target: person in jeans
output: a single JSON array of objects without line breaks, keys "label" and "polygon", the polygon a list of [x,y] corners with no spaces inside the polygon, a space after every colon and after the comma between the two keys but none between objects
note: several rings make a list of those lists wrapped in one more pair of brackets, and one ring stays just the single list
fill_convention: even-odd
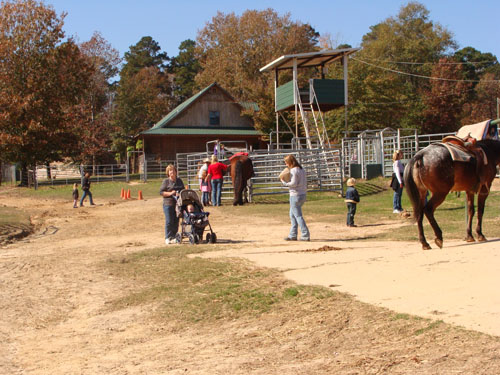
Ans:
[{"label": "person in jeans", "polygon": [[404,167],[401,161],[403,154],[400,150],[396,150],[393,154],[393,171],[399,183],[399,187],[394,191],[393,200],[393,213],[399,213],[403,212],[402,204],[401,201],[403,189],[403,179]]},{"label": "person in jeans", "polygon": [[348,187],[346,191],[346,196],[345,201],[347,205],[348,212],[347,213],[347,218],[346,223],[348,227],[357,227],[354,223],[354,216],[356,212],[357,205],[360,201],[359,193],[355,187],[356,181],[354,178],[349,178],[346,183]]},{"label": "person in jeans", "polygon": [[176,213],[176,199],[180,191],[184,189],[183,181],[177,177],[177,169],[172,165],[168,165],[166,168],[166,174],[169,178],[164,179],[160,188],[160,194],[163,198],[163,209],[165,217],[165,244],[170,244],[177,243],[176,237],[177,231],[178,233],[179,220]]},{"label": "person in jeans", "polygon": [[90,178],[90,174],[88,171],[87,174],[86,172],[82,181],[82,187],[83,193],[80,202],[80,207],[84,206],[83,205],[83,202],[87,195],[89,197],[90,205],[95,205],[93,201],[92,193],[90,191],[90,184],[91,186]]},{"label": "person in jeans", "polygon": [[227,170],[228,166],[224,164],[219,162],[217,157],[213,154],[211,161],[212,161],[208,169],[208,173],[206,178],[206,182],[211,181],[212,191],[212,204],[215,206],[221,206],[221,197],[223,181],[223,173]]},{"label": "person in jeans", "polygon": [[281,178],[282,185],[289,188],[290,200],[290,214],[291,226],[289,234],[285,239],[287,241],[297,241],[298,227],[300,227],[301,233],[301,241],[310,241],[310,234],[302,213],[302,207],[306,200],[307,186],[307,179],[305,171],[293,155],[289,155],[284,158],[285,163],[290,171],[290,181],[287,182]]}]

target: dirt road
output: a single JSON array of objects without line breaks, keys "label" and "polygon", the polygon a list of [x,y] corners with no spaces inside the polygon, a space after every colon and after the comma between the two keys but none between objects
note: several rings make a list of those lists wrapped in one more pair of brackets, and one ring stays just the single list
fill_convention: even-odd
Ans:
[{"label": "dirt road", "polygon": [[[286,369],[285,365],[266,365],[255,358],[276,358],[285,349],[276,342],[260,343],[251,354],[237,344],[253,330],[242,322],[233,324],[231,329],[238,333],[232,343],[227,341],[227,335],[189,331],[178,332],[167,324],[161,327],[149,318],[152,305],[110,312],[105,307],[108,302],[135,287],[101,270],[99,265],[111,256],[130,253],[163,245],[163,217],[160,198],[117,204],[110,202],[94,207],[74,209],[67,202],[37,201],[4,196],[1,203],[31,210],[35,215],[36,233],[21,241],[2,247],[0,253],[0,374],[72,374],[185,373],[186,369],[191,369],[190,373],[247,373],[260,362],[258,373],[269,373],[273,368]],[[310,224],[313,241],[306,243],[286,243],[282,240],[288,229],[288,223],[268,221],[263,225],[257,218],[247,218],[246,225],[232,224],[231,216],[242,217],[245,207],[229,208],[211,209],[211,221],[222,243],[228,244],[228,249],[204,256],[235,256],[247,258],[259,265],[283,269],[285,276],[302,283],[324,285],[356,295],[360,300],[408,313],[435,318],[494,335],[500,335],[500,294],[496,289],[500,280],[497,238],[483,244],[446,243],[444,249],[425,252],[416,244],[354,241],[361,236],[370,236],[382,230],[390,230],[392,224],[345,229],[319,223]],[[325,245],[334,246],[337,250],[312,252]],[[300,368],[296,372],[291,364],[288,373],[301,373]]]}]

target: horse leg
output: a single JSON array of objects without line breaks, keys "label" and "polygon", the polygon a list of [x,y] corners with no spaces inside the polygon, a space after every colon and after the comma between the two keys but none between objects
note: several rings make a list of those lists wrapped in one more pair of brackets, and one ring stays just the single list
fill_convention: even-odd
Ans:
[{"label": "horse leg", "polygon": [[439,192],[433,193],[431,199],[427,203],[424,208],[424,212],[434,232],[435,236],[435,242],[438,247],[442,249],[443,241],[442,232],[434,216],[435,209],[443,202],[446,197],[446,193]]},{"label": "horse leg", "polygon": [[478,200],[477,204],[478,208],[477,213],[478,214],[477,221],[476,232],[478,236],[478,241],[483,242],[488,240],[485,237],[482,232],[482,220],[485,206],[485,202],[488,195],[487,193],[485,194],[481,194],[481,191],[478,196]]},{"label": "horse leg", "polygon": [[419,200],[419,204],[414,206],[414,217],[416,221],[418,229],[419,242],[422,244],[422,250],[429,250],[432,248],[426,240],[424,233],[423,224],[425,200],[425,195],[422,191],[418,191],[416,195],[418,196],[415,198]]},{"label": "horse leg", "polygon": [[[243,178],[241,190],[240,197],[240,203],[238,204],[243,205],[245,203],[243,197],[246,191],[247,185],[247,181]],[[249,201],[247,200],[246,200],[247,202]]]},{"label": "horse leg", "polygon": [[423,224],[424,211],[423,206],[420,212],[416,212],[414,213],[417,223],[419,236],[419,240],[422,245],[422,249],[425,250],[429,250],[432,248],[426,240],[424,233]]},{"label": "horse leg", "polygon": [[475,240],[472,234],[472,222],[475,211],[474,208],[474,192],[470,192],[468,191],[466,192],[467,200],[467,210],[468,216],[467,221],[466,236],[465,241],[470,242],[475,242]]}]

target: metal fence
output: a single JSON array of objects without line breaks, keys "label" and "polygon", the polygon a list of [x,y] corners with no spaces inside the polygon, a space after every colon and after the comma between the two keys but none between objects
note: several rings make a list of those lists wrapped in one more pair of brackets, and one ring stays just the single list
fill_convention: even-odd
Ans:
[{"label": "metal fence", "polygon": [[130,177],[129,171],[126,164],[112,164],[90,165],[79,165],[58,163],[50,166],[38,166],[34,169],[28,170],[28,180],[30,184],[35,186],[54,185],[66,185],[76,183],[80,183],[85,173],[88,172],[92,174],[93,178],[93,182],[118,181],[129,181]]},{"label": "metal fence", "polygon": [[[257,150],[249,154],[253,162],[255,175],[248,183],[250,201],[256,196],[288,193],[288,190],[283,188],[278,177],[285,166],[284,159],[285,155],[293,154],[306,171],[308,178],[308,191],[342,191],[343,185],[342,159],[340,149],[315,149],[311,150],[303,149],[290,151],[277,150],[271,151]],[[204,159],[208,156],[206,152],[182,155],[182,162],[178,162],[179,175],[181,175],[184,183],[194,190],[199,190],[198,172]],[[222,200],[234,199],[230,175],[225,175],[222,191]]]},{"label": "metal fence", "polygon": [[[284,166],[283,159],[285,155],[294,154],[306,170],[308,175],[308,184],[311,190],[328,191],[342,191],[342,181],[347,177],[353,176],[356,167],[362,179],[369,177],[369,168],[375,166],[380,167],[382,177],[390,177],[392,173],[392,155],[395,150],[403,151],[403,163],[407,162],[421,149],[453,133],[445,133],[418,135],[416,131],[411,129],[387,129],[375,130],[353,133],[343,139],[340,146],[326,149],[319,147],[308,149],[297,139],[295,149],[279,150],[273,149],[252,151],[250,155],[253,160],[256,176],[248,183],[252,196],[281,193],[285,192],[277,178]],[[54,163],[49,166],[43,165],[29,171],[28,178],[32,185],[55,185],[79,183],[85,172],[92,172],[94,182],[140,180],[145,182],[151,179],[165,178],[165,169],[168,164],[176,165],[180,177],[191,187],[197,188],[199,184],[197,173],[204,159],[210,155],[210,149],[204,152],[177,154],[176,160],[156,160],[141,153],[138,157],[139,173],[132,173],[129,169],[128,164],[84,165]],[[232,195],[230,177],[225,175],[222,193],[223,199],[230,199]],[[14,167],[2,171],[5,175],[3,181],[12,180],[17,175]],[[230,149],[231,152],[248,151],[245,147]]]},{"label": "metal fence", "polygon": [[344,161],[344,175],[349,176],[354,175],[358,177],[365,178],[369,178],[369,168],[375,166],[380,170],[380,174],[385,177],[390,177],[392,174],[392,156],[395,150],[401,150],[403,153],[403,162],[407,162],[414,156],[416,152],[432,143],[441,141],[446,136],[455,133],[445,133],[425,135],[418,135],[415,129],[400,129],[396,130],[387,128],[386,129],[358,132],[355,137],[345,137],[342,141],[342,153]]}]

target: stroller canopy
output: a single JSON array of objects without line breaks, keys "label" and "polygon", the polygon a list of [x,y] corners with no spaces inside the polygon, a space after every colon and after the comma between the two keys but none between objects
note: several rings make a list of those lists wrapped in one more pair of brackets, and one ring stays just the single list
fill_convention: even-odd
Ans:
[{"label": "stroller canopy", "polygon": [[196,203],[199,207],[202,207],[202,204],[196,191],[189,189],[185,189],[180,192],[178,197],[177,200],[177,206],[181,207],[182,206],[186,204],[192,203]]}]

